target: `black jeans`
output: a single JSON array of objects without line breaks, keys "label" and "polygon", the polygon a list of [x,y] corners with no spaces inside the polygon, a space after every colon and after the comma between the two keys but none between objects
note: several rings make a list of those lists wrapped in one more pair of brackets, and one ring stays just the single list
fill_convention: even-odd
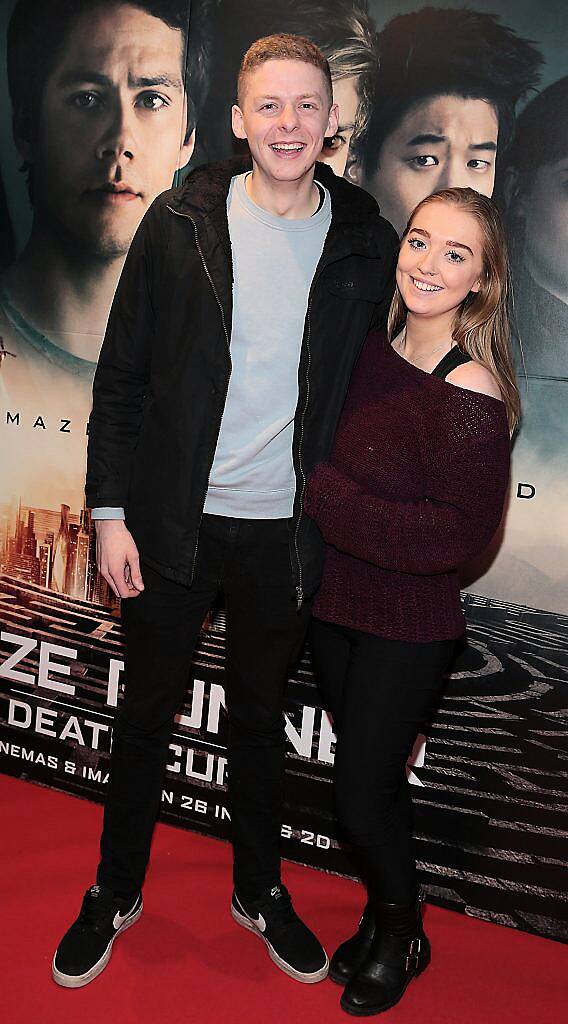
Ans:
[{"label": "black jeans", "polygon": [[310,643],[317,678],[333,716],[337,740],[335,760],[334,791],[337,817],[351,844],[372,900],[403,904],[415,899],[418,890],[412,832],[412,803],[406,773],[406,763],[417,736],[443,686],[443,674],[448,666],[455,641],[413,643],[391,640],[314,619],[310,631]]},{"label": "black jeans", "polygon": [[126,641],[124,700],[115,720],[109,782],[97,880],[117,893],[130,894],[142,886],[150,851],[152,833],[159,807],[172,724],[188,683],[192,655],[203,619],[218,593],[224,592],[227,626],[226,700],[229,719],[229,785],[234,853],[234,882],[243,896],[252,898],[280,881],[279,849],[284,777],[284,729],[283,706],[287,676],[300,651],[310,616],[309,601],[298,613],[293,586],[287,520],[242,520],[204,515],[202,522],[193,585],[189,588],[166,579],[142,564],[145,589],[139,597],[123,601],[122,610]]}]

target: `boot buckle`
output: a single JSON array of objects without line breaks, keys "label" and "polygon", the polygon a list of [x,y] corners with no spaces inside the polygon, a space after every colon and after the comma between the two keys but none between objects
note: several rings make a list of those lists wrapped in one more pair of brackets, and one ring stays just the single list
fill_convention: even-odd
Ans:
[{"label": "boot buckle", "polygon": [[407,972],[411,970],[417,971],[421,946],[421,938],[416,938],[411,941],[409,950],[406,959],[406,970]]}]

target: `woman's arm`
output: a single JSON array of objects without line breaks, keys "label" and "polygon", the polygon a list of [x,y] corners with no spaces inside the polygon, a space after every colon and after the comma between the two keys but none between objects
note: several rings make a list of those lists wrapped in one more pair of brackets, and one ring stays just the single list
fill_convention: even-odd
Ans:
[{"label": "woman's arm", "polygon": [[479,443],[469,446],[441,472],[428,497],[414,501],[397,501],[366,493],[329,463],[319,463],[310,477],[304,509],[317,523],[326,542],[344,552],[389,570],[427,575],[451,571],[483,550],[489,543],[501,519],[509,475],[510,445],[508,436],[504,430]]}]

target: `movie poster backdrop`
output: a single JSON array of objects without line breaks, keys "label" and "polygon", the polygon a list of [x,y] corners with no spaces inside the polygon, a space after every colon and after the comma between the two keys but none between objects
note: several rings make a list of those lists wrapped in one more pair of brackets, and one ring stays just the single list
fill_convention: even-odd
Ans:
[{"label": "movie poster backdrop", "polygon": [[[341,127],[321,156],[340,174],[373,193],[400,232],[417,200],[445,185],[469,185],[497,199],[506,218],[515,284],[515,347],[524,418],[515,444],[508,511],[490,552],[463,573],[468,640],[458,652],[443,700],[415,746],[408,768],[416,813],[417,855],[427,898],[483,918],[568,941],[566,854],[568,787],[568,533],[564,526],[568,495],[568,88],[564,56],[568,43],[568,17],[562,4],[494,0],[430,9],[415,3],[344,0],[99,0],[1,0],[0,229],[0,765],[3,771],[100,801],[105,796],[113,715],[124,683],[123,641],[117,602],[96,569],[93,525],[83,496],[86,437],[93,374],[113,294],[132,236],[153,198],[199,163],[228,156],[239,147],[231,137],[229,116],[239,59],[252,40],[271,31],[300,32],[315,40],[330,61]],[[162,798],[162,819],[212,835],[230,838],[223,675],[226,627],[220,606],[197,646],[185,701],[176,719]],[[308,648],[291,676],[287,702],[287,787],[282,842],[284,856],[330,871],[356,873],[333,818],[331,788],[335,736],[311,671]]]}]

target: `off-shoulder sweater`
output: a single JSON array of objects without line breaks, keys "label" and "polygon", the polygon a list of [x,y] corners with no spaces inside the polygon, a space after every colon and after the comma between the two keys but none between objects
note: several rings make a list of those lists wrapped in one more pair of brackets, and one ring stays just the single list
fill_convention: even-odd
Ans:
[{"label": "off-shoulder sweater", "polygon": [[319,618],[388,638],[417,642],[458,638],[466,629],[460,599],[459,567],[487,547],[500,522],[509,480],[510,442],[504,403],[493,397],[456,386],[409,363],[393,349],[382,332],[372,332],[366,340],[351,382],[329,462],[318,463],[307,484],[305,511],[317,522],[327,546],[322,584],[315,601],[314,614]]}]

